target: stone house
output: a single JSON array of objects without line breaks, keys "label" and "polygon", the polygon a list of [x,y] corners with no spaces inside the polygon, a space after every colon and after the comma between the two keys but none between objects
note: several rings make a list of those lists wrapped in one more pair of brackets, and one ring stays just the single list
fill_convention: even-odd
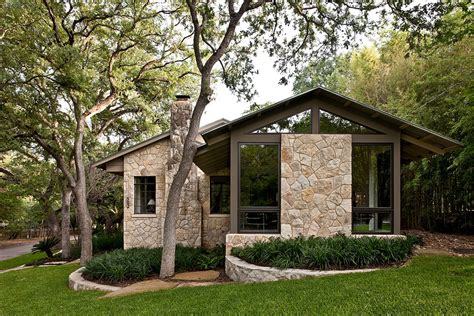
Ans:
[{"label": "stone house", "polygon": [[[194,160],[194,165],[183,190],[177,223],[177,240],[182,245],[211,247],[225,243],[229,247],[274,236],[290,237],[303,236],[329,236],[337,233],[350,234],[393,235],[400,234],[400,216],[403,208],[400,202],[400,170],[403,163],[447,152],[463,145],[459,142],[380,110],[322,88],[316,88],[251,113],[231,122],[223,119],[202,127],[198,141],[200,145]],[[171,130],[94,163],[95,167],[123,176],[124,192],[124,247],[161,247],[168,189],[175,173],[192,111],[192,103],[187,96],[179,96],[171,108]]]}]

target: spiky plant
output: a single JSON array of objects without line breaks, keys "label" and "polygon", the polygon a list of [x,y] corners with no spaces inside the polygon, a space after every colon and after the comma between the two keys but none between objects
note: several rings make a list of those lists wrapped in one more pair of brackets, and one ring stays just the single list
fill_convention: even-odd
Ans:
[{"label": "spiky plant", "polygon": [[52,236],[44,239],[35,244],[32,248],[32,253],[43,252],[45,252],[48,258],[52,258],[53,257],[52,248],[57,245],[60,241],[60,239],[54,236]]}]

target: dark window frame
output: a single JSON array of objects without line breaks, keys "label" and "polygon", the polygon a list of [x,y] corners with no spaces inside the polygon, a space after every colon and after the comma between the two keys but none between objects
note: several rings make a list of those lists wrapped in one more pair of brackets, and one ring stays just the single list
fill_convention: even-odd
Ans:
[{"label": "dark window frame", "polygon": [[[238,170],[237,203],[237,227],[239,233],[259,233],[263,234],[268,233],[272,233],[279,234],[281,230],[281,142],[251,141],[253,142],[237,142],[238,153],[238,157],[237,166]],[[276,145],[278,149],[278,187],[278,194],[277,198],[278,206],[241,206],[241,145]],[[273,212],[277,214],[278,222],[277,226],[277,230],[241,230],[241,213],[243,212]]]},{"label": "dark window frame", "polygon": [[[252,131],[248,132],[248,135],[275,135],[294,134],[314,134],[316,133],[313,128],[314,124],[313,123],[314,117],[313,113],[314,111],[314,107],[310,107],[304,110],[276,120],[270,123],[264,125],[252,130]],[[268,126],[271,125],[275,124],[282,120],[287,119],[296,115],[301,114],[308,111],[309,111],[310,121],[310,131],[308,132],[303,133],[283,132],[273,132],[261,133],[255,132],[258,130]],[[318,118],[319,120],[319,115]]]},{"label": "dark window frame", "polygon": [[[352,207],[352,213],[390,213],[391,227],[390,232],[386,232],[368,231],[366,232],[354,231],[354,222],[352,217],[351,220],[351,228],[352,234],[368,235],[375,234],[385,235],[389,235],[394,233],[394,143],[390,142],[353,142],[352,145],[352,149],[356,146],[390,146],[390,207]],[[352,160],[354,158],[352,155]],[[352,171],[352,165],[351,168]],[[353,177],[353,171],[352,174]],[[351,194],[352,197],[352,191]]]},{"label": "dark window frame", "polygon": [[[385,134],[373,128],[369,127],[354,120],[350,119],[347,118],[343,116],[332,112],[325,109],[319,106],[318,111],[318,117],[317,115],[318,123],[318,134],[339,135],[349,134],[352,135],[382,135]],[[369,130],[373,130],[373,133],[335,133],[321,132],[321,111],[323,111],[335,116],[339,117],[352,123],[355,124],[359,125]]]},{"label": "dark window frame", "polygon": [[[156,176],[134,176],[134,192],[133,190],[134,198],[133,202],[134,200],[133,214],[136,215],[147,215],[156,214],[157,204],[156,191],[157,189]],[[140,205],[141,209],[140,208],[140,212],[137,212],[137,201],[136,188],[138,185],[141,191],[142,186],[148,187],[147,186],[149,185],[154,185],[154,190],[152,191],[147,189],[145,189],[145,201],[147,201],[151,198],[155,201],[154,210],[153,212],[148,212],[147,209],[147,203],[144,204],[146,205]],[[141,179],[146,181],[143,182],[137,183],[137,179]],[[153,179],[153,183],[148,183],[147,179],[148,180],[151,180],[149,179]],[[152,192],[152,196],[148,196]],[[144,207],[144,213],[143,211],[142,213],[143,209]]]},{"label": "dark window frame", "polygon": [[[231,203],[230,202],[231,191],[230,186],[230,176],[210,176],[210,189],[209,204],[210,208],[209,211],[210,215],[228,215],[230,216]],[[212,212],[213,208],[212,201],[213,203],[213,184],[219,184],[220,184],[220,188],[222,192],[222,184],[227,184],[229,185],[229,189],[228,194],[229,194],[228,199],[229,204],[228,207],[229,211],[228,213],[224,213],[221,211],[222,207],[222,205],[220,207],[220,212]],[[221,204],[222,204],[222,200],[221,199]],[[213,183],[213,181],[217,181],[215,182]]]}]

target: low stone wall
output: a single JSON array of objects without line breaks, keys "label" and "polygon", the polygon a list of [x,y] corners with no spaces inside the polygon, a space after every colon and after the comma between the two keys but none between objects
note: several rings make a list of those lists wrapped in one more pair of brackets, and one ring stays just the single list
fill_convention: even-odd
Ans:
[{"label": "low stone wall", "polygon": [[338,270],[318,271],[298,269],[289,269],[281,270],[276,268],[259,266],[248,263],[236,257],[227,254],[226,259],[225,268],[227,276],[233,280],[239,282],[243,282],[247,283],[252,282],[261,282],[282,280],[299,279],[307,277],[316,277],[340,274],[357,273],[375,271],[379,269],[365,269],[343,270]]},{"label": "low stone wall", "polygon": [[266,241],[273,237],[274,238],[278,238],[282,236],[279,234],[226,234],[226,255],[230,255],[232,248],[236,247],[240,247],[251,244],[255,243],[257,241]]},{"label": "low stone wall", "polygon": [[82,276],[82,273],[84,269],[83,267],[75,271],[69,275],[69,288],[75,291],[88,290],[93,290],[106,291],[110,292],[119,290],[121,287],[112,286],[108,285],[104,285],[89,281],[85,280]]}]

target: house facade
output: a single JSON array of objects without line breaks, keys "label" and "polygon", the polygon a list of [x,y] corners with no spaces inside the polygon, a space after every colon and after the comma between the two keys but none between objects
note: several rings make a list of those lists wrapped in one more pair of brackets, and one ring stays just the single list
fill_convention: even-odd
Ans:
[{"label": "house facade", "polygon": [[[201,128],[194,164],[183,189],[177,223],[177,241],[182,245],[212,247],[225,243],[229,248],[245,243],[277,236],[288,238],[300,236],[329,236],[339,233],[348,235],[361,234],[392,236],[400,233],[401,201],[400,171],[402,164],[452,150],[462,145],[461,143],[372,107],[321,88],[316,88],[242,117],[234,121],[220,120]],[[169,131],[96,162],[94,166],[122,176],[124,181],[124,248],[141,247],[160,247],[162,243],[167,194],[178,165],[192,110],[192,104],[187,96],[179,96],[171,108],[171,127]]]}]

